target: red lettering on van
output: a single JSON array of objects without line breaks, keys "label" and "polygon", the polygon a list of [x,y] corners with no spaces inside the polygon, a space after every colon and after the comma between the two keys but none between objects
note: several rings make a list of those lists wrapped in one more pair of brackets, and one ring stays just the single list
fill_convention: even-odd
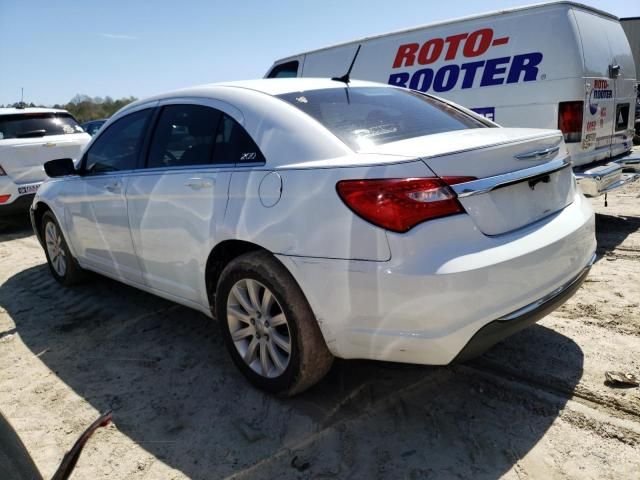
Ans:
[{"label": "red lettering on van", "polygon": [[438,37],[430,39],[421,44],[411,43],[400,45],[397,51],[393,64],[393,68],[408,67],[414,66],[416,62],[420,65],[428,65],[440,60],[444,51],[444,60],[454,60],[462,49],[462,55],[468,58],[477,57],[484,54],[493,46],[503,45],[509,43],[509,37],[494,38],[494,31],[490,28],[484,28],[468,33],[462,33],[449,36],[443,39]]},{"label": "red lettering on van", "polygon": [[413,66],[418,48],[421,46],[417,43],[407,44],[401,45],[398,49],[395,60],[393,64],[393,68],[397,68],[403,66]]},{"label": "red lettering on van", "polygon": [[422,65],[426,65],[435,62],[440,56],[442,52],[444,45],[444,41],[440,38],[436,38],[428,41],[423,44],[418,55],[418,63]]},{"label": "red lettering on van", "polygon": [[450,36],[445,39],[445,42],[449,44],[446,55],[445,56],[445,60],[451,60],[455,58],[457,54],[458,48],[462,40],[466,39],[469,35],[466,33]]},{"label": "red lettering on van", "polygon": [[490,48],[493,37],[493,29],[485,28],[472,32],[465,42],[463,53],[465,57],[475,57],[483,54]]}]

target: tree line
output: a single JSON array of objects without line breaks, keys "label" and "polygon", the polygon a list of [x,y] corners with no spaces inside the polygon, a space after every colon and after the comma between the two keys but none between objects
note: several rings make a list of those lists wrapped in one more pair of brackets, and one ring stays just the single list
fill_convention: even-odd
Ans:
[{"label": "tree line", "polygon": [[[52,107],[69,111],[76,119],[80,124],[90,120],[108,118],[123,107],[138,99],[132,96],[115,99],[108,96],[104,97],[92,97],[81,94],[77,94],[67,104],[56,104]],[[10,107],[44,107],[41,105],[37,105],[33,103],[18,102],[5,106]]]}]

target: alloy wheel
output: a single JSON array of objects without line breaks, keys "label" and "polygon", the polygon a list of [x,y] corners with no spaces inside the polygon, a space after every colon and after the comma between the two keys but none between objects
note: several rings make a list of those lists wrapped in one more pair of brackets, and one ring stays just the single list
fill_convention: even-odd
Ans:
[{"label": "alloy wheel", "polygon": [[57,226],[54,222],[48,221],[45,227],[45,242],[50,261],[53,268],[57,275],[64,278],[67,268],[67,264],[66,255],[62,243],[62,236]]},{"label": "alloy wheel", "polygon": [[227,320],[230,334],[235,347],[243,360],[254,372],[264,377],[272,378],[280,376],[290,363],[292,348],[291,333],[285,313],[272,292],[264,285],[256,280],[248,279],[242,279],[234,284],[228,296],[227,303]]}]

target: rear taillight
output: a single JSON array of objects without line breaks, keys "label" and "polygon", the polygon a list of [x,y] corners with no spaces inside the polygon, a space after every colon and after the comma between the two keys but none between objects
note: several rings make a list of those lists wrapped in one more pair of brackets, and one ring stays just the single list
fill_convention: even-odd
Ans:
[{"label": "rear taillight", "polygon": [[447,186],[476,179],[473,177],[445,177],[441,178],[372,179],[366,180],[346,180],[338,182],[336,187],[339,195],[346,205],[358,215],[369,222],[380,227],[399,233],[406,232],[418,224],[428,220],[464,212],[463,208],[458,201],[455,193]]},{"label": "rear taillight", "polygon": [[570,102],[559,102],[558,123],[558,127],[563,133],[565,142],[570,143],[581,142],[583,119],[583,111],[584,101],[572,101]]},{"label": "rear taillight", "polygon": [[0,176],[5,176],[7,175],[5,171],[4,170],[0,164]]},{"label": "rear taillight", "polygon": [[0,195],[0,204],[3,204],[7,202],[11,196],[10,194],[6,194],[4,195]]}]

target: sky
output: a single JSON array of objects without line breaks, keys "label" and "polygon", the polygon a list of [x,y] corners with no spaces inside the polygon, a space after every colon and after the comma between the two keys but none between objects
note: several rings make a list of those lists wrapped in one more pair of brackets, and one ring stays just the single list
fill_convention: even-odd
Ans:
[{"label": "sky", "polygon": [[[390,1],[370,0],[268,0],[153,0],[81,0],[0,0],[0,105],[20,101],[20,89],[24,86],[24,101],[43,105],[64,104],[77,94],[116,98],[131,96],[141,98],[173,89],[206,83],[262,77],[275,60],[296,53],[362,37],[448,19],[532,3],[536,0],[451,0],[441,1],[417,0]],[[640,0],[585,0],[587,4],[622,17],[640,16]]]}]

